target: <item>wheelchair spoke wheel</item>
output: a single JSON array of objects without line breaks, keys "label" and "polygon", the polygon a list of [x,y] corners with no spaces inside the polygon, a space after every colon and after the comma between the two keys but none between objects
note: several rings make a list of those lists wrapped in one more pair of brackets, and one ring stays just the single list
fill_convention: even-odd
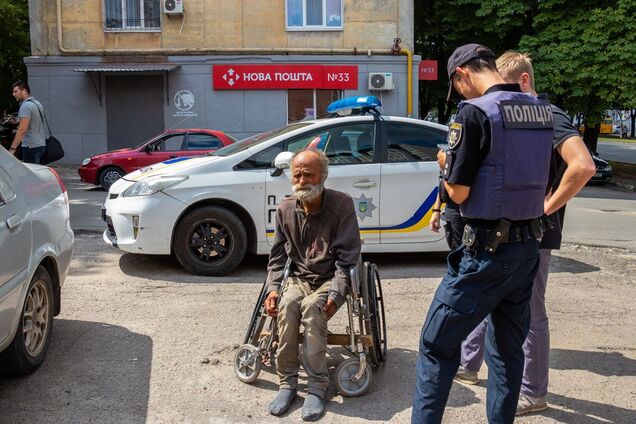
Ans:
[{"label": "wheelchair spoke wheel", "polygon": [[338,392],[347,397],[357,397],[363,395],[369,388],[372,378],[372,372],[370,367],[366,366],[363,375],[357,380],[353,380],[360,366],[360,360],[356,357],[351,358],[348,358],[339,364],[335,372],[335,382]]},{"label": "wheelchair spoke wheel", "polygon": [[256,381],[259,375],[261,368],[261,364],[257,349],[253,345],[245,344],[240,346],[235,355],[234,364],[235,374],[240,381],[245,383],[250,384]]},{"label": "wheelchair spoke wheel", "polygon": [[387,348],[387,338],[384,302],[379,274],[375,264],[364,263],[368,266],[366,274],[366,281],[367,285],[369,318],[367,332],[373,336],[373,347],[369,349],[369,357],[370,361],[373,366],[378,366],[386,360]]}]

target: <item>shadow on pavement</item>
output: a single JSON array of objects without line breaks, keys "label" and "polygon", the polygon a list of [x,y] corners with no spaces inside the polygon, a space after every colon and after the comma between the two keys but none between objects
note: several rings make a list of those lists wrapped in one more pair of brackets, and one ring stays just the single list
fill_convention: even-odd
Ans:
[{"label": "shadow on pavement", "polygon": [[2,416],[0,421],[9,423],[30,422],[111,422],[146,423],[153,344],[151,337],[132,332],[123,327],[96,322],[55,319],[53,337],[45,362],[34,374],[23,378],[0,379],[0,409]]},{"label": "shadow on pavement", "polygon": [[551,349],[550,354],[550,368],[562,370],[585,370],[603,376],[636,376],[636,360],[624,356],[622,353],[614,351],[582,351],[562,349]]},{"label": "shadow on pavement", "polygon": [[[239,282],[250,283],[261,283],[267,276],[266,270],[269,256],[248,254],[238,268],[228,276],[218,277],[209,277],[192,275],[183,269],[175,257],[167,255],[146,255],[126,253],[119,258],[119,267],[124,274],[135,277],[182,283],[235,283]],[[446,269],[445,259],[447,255],[444,251],[440,253],[425,253],[363,254],[363,260],[373,262],[377,264],[382,278],[428,278],[441,277]]]},{"label": "shadow on pavement", "polygon": [[592,265],[569,258],[563,257],[553,254],[550,261],[550,266],[549,273],[570,273],[577,274],[593,272],[602,270],[598,266]]},{"label": "shadow on pavement", "polygon": [[636,422],[636,411],[608,404],[574,398],[552,393],[549,393],[548,398],[549,405],[559,405],[562,409],[550,408],[545,411],[533,415],[550,418],[557,422],[567,423],[588,424],[615,423],[632,423]]},{"label": "shadow on pavement", "polygon": [[174,256],[166,255],[148,255],[125,253],[119,258],[119,267],[124,274],[131,276],[153,280],[169,281],[179,283],[262,283],[266,276],[266,272],[268,257],[248,254],[244,260],[238,268],[228,276],[216,277],[197,276],[189,273],[182,267]]}]

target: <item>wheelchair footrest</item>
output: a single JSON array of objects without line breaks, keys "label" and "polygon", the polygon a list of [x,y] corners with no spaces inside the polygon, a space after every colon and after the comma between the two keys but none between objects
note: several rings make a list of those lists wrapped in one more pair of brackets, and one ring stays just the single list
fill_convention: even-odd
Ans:
[{"label": "wheelchair footrest", "polygon": [[[333,345],[346,346],[350,345],[350,334],[328,334],[327,339],[327,345]],[[370,335],[354,335],[356,342],[360,342],[363,346],[368,347],[373,347],[373,337]],[[272,334],[268,331],[261,331],[260,338],[268,337]],[[298,333],[298,342],[302,344],[304,336],[303,333]]]}]

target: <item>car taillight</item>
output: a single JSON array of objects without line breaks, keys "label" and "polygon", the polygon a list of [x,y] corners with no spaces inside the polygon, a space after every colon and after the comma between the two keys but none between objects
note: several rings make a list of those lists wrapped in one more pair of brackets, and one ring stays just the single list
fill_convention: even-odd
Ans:
[{"label": "car taillight", "polygon": [[49,168],[49,169],[53,174],[56,178],[59,183],[63,193],[67,192],[67,190],[63,182],[63,181],[59,175],[53,168]]},{"label": "car taillight", "polygon": [[63,181],[59,175],[53,168],[49,168],[49,169],[53,174],[57,180],[61,188],[64,199],[66,205],[67,215],[67,219],[71,220],[70,219],[70,204],[67,190]]}]

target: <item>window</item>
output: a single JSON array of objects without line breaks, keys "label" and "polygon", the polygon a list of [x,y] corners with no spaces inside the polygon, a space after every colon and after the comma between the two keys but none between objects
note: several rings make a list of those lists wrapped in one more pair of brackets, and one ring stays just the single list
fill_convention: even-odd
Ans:
[{"label": "window", "polygon": [[446,143],[446,134],[442,131],[411,125],[395,123],[389,123],[387,127],[388,151],[388,162],[436,161],[438,149],[437,144]]},{"label": "window", "polygon": [[161,21],[160,17],[161,9],[160,0],[104,0],[105,30],[159,30],[161,26]]},{"label": "window", "polygon": [[342,14],[343,10],[343,0],[286,0],[286,12],[287,30],[338,30],[343,28]]},{"label": "window", "polygon": [[344,125],[314,131],[288,141],[279,143],[255,154],[234,167],[238,170],[271,168],[276,156],[283,151],[294,152],[306,147],[314,147],[325,151],[331,165],[369,163],[373,161],[374,153],[373,141],[374,137],[374,123],[363,123]]},{"label": "window", "polygon": [[186,150],[215,150],[223,147],[222,142],[216,137],[212,135],[208,134],[189,134],[187,143]]},{"label": "window", "polygon": [[[296,89],[298,90],[288,90],[288,122],[294,122],[311,119],[323,118],[328,117],[326,109],[329,104],[341,98],[342,94],[341,90]],[[316,111],[315,117],[314,110]]]},{"label": "window", "polygon": [[154,143],[153,147],[154,147],[153,151],[178,151],[182,150],[182,147],[184,135],[182,134],[166,137],[159,141]]}]

